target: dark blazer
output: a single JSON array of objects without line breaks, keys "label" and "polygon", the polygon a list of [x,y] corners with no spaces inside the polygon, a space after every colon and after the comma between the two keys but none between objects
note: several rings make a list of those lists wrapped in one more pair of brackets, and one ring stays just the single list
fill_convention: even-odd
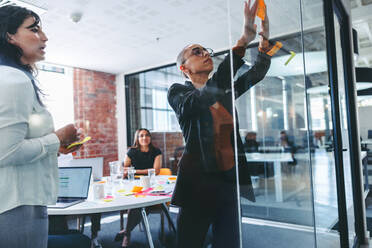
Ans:
[{"label": "dark blazer", "polygon": [[[184,156],[188,154],[200,154],[201,171],[207,173],[219,173],[217,167],[214,146],[213,119],[209,107],[218,101],[233,116],[233,106],[231,84],[230,61],[230,55],[227,55],[219,66],[217,70],[202,89],[196,89],[189,80],[182,84],[173,84],[168,91],[168,102],[175,112],[186,142]],[[270,63],[270,57],[260,52],[253,67],[248,71],[243,74],[234,82],[235,98],[239,97],[251,87],[263,79],[269,69]],[[242,168],[244,172],[239,174],[239,180],[241,184],[251,185],[250,177],[247,166],[243,145],[238,132],[239,128],[237,124],[237,130],[238,160],[239,170]],[[244,60],[233,52],[233,74],[235,75],[237,71],[244,63]],[[249,200],[254,200],[253,190],[248,195]],[[234,135],[232,131],[231,136],[231,143],[234,149]],[[182,181],[183,173],[179,173],[178,181]],[[230,174],[235,174],[235,167]],[[178,194],[176,189],[174,194]]]}]

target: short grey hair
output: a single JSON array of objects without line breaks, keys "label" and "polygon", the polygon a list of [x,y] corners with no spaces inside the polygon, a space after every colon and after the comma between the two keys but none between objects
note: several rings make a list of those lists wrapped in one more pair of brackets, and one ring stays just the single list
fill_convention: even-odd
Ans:
[{"label": "short grey hair", "polygon": [[[180,70],[180,66],[184,63],[184,55],[188,47],[189,47],[193,44],[189,44],[185,46],[178,55],[177,58],[176,62],[178,70],[179,68]],[[188,78],[186,74],[181,71],[182,75],[186,78]]]}]

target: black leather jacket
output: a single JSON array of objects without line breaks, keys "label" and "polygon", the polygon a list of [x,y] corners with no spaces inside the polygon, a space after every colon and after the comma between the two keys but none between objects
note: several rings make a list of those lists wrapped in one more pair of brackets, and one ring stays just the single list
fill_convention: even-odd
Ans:
[{"label": "black leather jacket", "polygon": [[[219,66],[217,70],[202,89],[196,89],[190,81],[186,81],[184,85],[180,84],[173,84],[168,91],[168,102],[175,112],[182,130],[186,145],[185,149],[185,153],[199,152],[202,158],[203,166],[205,172],[216,172],[217,170],[214,146],[213,119],[209,107],[217,101],[224,106],[227,111],[232,114],[233,108],[231,84],[230,63],[230,57],[228,54]],[[247,91],[251,87],[263,79],[269,69],[270,63],[270,57],[260,52],[253,67],[242,75],[234,82],[235,94],[235,98],[237,98]],[[239,164],[246,164],[246,160],[244,154],[243,144],[237,130],[237,140],[239,156]],[[237,71],[244,63],[244,60],[233,52],[233,62],[234,76]],[[234,138],[232,132],[231,137],[232,144],[234,144]]]}]

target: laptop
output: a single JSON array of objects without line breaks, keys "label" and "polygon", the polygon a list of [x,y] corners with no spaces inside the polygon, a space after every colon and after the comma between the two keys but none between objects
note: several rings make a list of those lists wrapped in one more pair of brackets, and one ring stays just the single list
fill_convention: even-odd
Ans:
[{"label": "laptop", "polygon": [[91,175],[92,171],[92,167],[59,167],[59,190],[57,202],[55,205],[48,205],[49,208],[66,208],[73,205],[80,203],[87,199],[88,195]]}]

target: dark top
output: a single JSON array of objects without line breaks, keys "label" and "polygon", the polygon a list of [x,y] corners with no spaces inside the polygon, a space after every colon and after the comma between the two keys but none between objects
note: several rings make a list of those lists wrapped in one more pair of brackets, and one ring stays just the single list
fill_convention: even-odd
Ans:
[{"label": "dark top", "polygon": [[139,170],[153,168],[154,162],[156,157],[161,154],[161,150],[157,148],[151,149],[147,152],[142,152],[138,149],[134,148],[130,148],[128,152],[127,153],[128,157],[131,159],[131,163],[134,168]]},{"label": "dark top", "polygon": [[[189,80],[183,84],[173,84],[168,91],[168,100],[170,105],[174,110],[183,134],[186,143],[184,155],[192,154],[193,157],[197,156],[200,163],[202,173],[219,173],[216,157],[214,142],[213,118],[210,109],[211,106],[218,101],[232,116],[233,108],[231,84],[230,63],[230,55],[227,55],[219,66],[217,70],[202,89],[196,89]],[[243,74],[234,82],[235,96],[237,98],[247,91],[251,87],[263,79],[269,69],[270,63],[270,57],[260,52],[253,67],[248,71]],[[182,172],[181,164],[175,191],[172,198],[175,198],[180,188],[187,188],[189,183],[183,183],[183,177],[195,176],[195,173],[187,172]],[[237,130],[238,158],[238,163],[239,167],[247,164],[244,152],[243,144]],[[235,75],[237,71],[244,63],[243,59],[233,52],[233,74]],[[239,173],[239,182],[246,184],[251,185],[250,175],[245,173]],[[234,133],[231,131],[231,144],[234,150]],[[254,199],[253,192],[250,192],[248,199]],[[233,168],[231,174],[235,176],[235,169]],[[184,170],[188,170],[186,164]],[[180,164],[183,163],[181,158]],[[177,202],[172,202],[177,205]]]},{"label": "dark top", "polygon": [[250,153],[254,153],[259,151],[259,143],[255,140],[246,140],[246,142],[244,144],[244,148],[245,152]]}]

